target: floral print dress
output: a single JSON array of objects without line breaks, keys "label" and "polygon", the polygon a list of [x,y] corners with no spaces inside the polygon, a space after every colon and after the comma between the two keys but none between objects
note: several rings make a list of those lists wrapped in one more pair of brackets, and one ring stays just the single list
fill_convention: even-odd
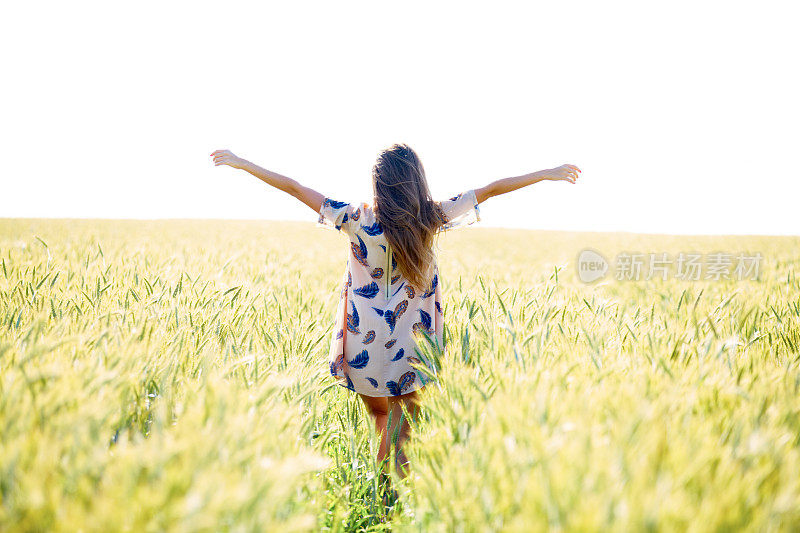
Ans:
[{"label": "floral print dress", "polygon": [[[427,377],[411,365],[419,365],[422,357],[416,341],[424,334],[442,348],[443,320],[442,297],[437,264],[433,266],[432,282],[427,290],[421,292],[410,286],[399,271],[390,246],[371,206],[365,203],[354,205],[325,197],[320,210],[317,225],[343,232],[349,239],[348,261],[343,277],[329,353],[330,372],[341,386],[365,395],[379,397],[406,394],[425,385]],[[440,230],[462,227],[481,220],[474,190],[470,190],[440,203],[448,222]]]}]

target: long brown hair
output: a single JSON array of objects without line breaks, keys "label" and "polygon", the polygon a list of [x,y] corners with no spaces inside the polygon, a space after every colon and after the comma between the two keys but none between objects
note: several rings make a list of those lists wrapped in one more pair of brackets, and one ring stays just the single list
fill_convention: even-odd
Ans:
[{"label": "long brown hair", "polygon": [[377,219],[390,245],[400,271],[410,284],[419,290],[426,291],[431,283],[432,267],[434,262],[433,239],[436,232],[446,221],[440,205],[432,200],[423,166],[417,154],[407,144],[399,143],[381,151],[372,170]]}]

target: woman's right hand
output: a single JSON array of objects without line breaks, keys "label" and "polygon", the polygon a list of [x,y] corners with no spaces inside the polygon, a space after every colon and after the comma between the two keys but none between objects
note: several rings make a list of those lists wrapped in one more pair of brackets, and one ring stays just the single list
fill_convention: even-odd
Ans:
[{"label": "woman's right hand", "polygon": [[228,150],[217,150],[210,154],[214,159],[215,166],[226,165],[239,169],[243,168],[244,159],[240,158]]},{"label": "woman's right hand", "polygon": [[555,168],[539,171],[539,176],[542,180],[561,181],[568,181],[574,184],[579,176],[581,171],[577,166],[569,164],[565,164]]}]

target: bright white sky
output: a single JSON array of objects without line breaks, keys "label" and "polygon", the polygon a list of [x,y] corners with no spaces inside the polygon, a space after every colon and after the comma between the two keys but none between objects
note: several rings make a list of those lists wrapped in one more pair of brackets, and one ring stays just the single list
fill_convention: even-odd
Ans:
[{"label": "bright white sky", "polygon": [[317,221],[307,207],[241,171],[213,166],[209,153],[224,148],[340,200],[365,202],[371,198],[370,170],[379,149],[395,142],[407,142],[421,155],[434,196],[441,199],[495,179],[574,162],[585,171],[579,184],[541,183],[481,205],[483,226],[636,232],[800,234],[798,151],[800,147],[799,10],[788,2],[608,2],[482,3],[482,7],[428,2],[282,2],[278,5],[231,2],[104,2],[9,2],[4,5],[0,26],[3,73],[0,88],[0,217],[251,218]]}]

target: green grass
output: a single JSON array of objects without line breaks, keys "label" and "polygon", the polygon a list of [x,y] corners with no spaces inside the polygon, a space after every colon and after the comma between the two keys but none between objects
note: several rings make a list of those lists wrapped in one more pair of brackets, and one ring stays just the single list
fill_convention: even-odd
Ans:
[{"label": "green grass", "polygon": [[[309,224],[272,222],[31,220],[0,219],[0,531],[385,531],[563,530],[568,531],[663,531],[798,530],[800,521],[800,237],[684,237],[475,229],[453,232],[439,240],[448,347],[435,383],[423,393],[424,411],[408,450],[414,473],[399,489],[399,501],[389,513],[383,509],[373,457],[377,443],[358,397],[334,384],[327,372],[327,348],[347,250],[344,237]],[[759,281],[606,281],[585,286],[576,279],[575,258],[587,246],[611,259],[619,252],[759,252],[764,256]]]}]

